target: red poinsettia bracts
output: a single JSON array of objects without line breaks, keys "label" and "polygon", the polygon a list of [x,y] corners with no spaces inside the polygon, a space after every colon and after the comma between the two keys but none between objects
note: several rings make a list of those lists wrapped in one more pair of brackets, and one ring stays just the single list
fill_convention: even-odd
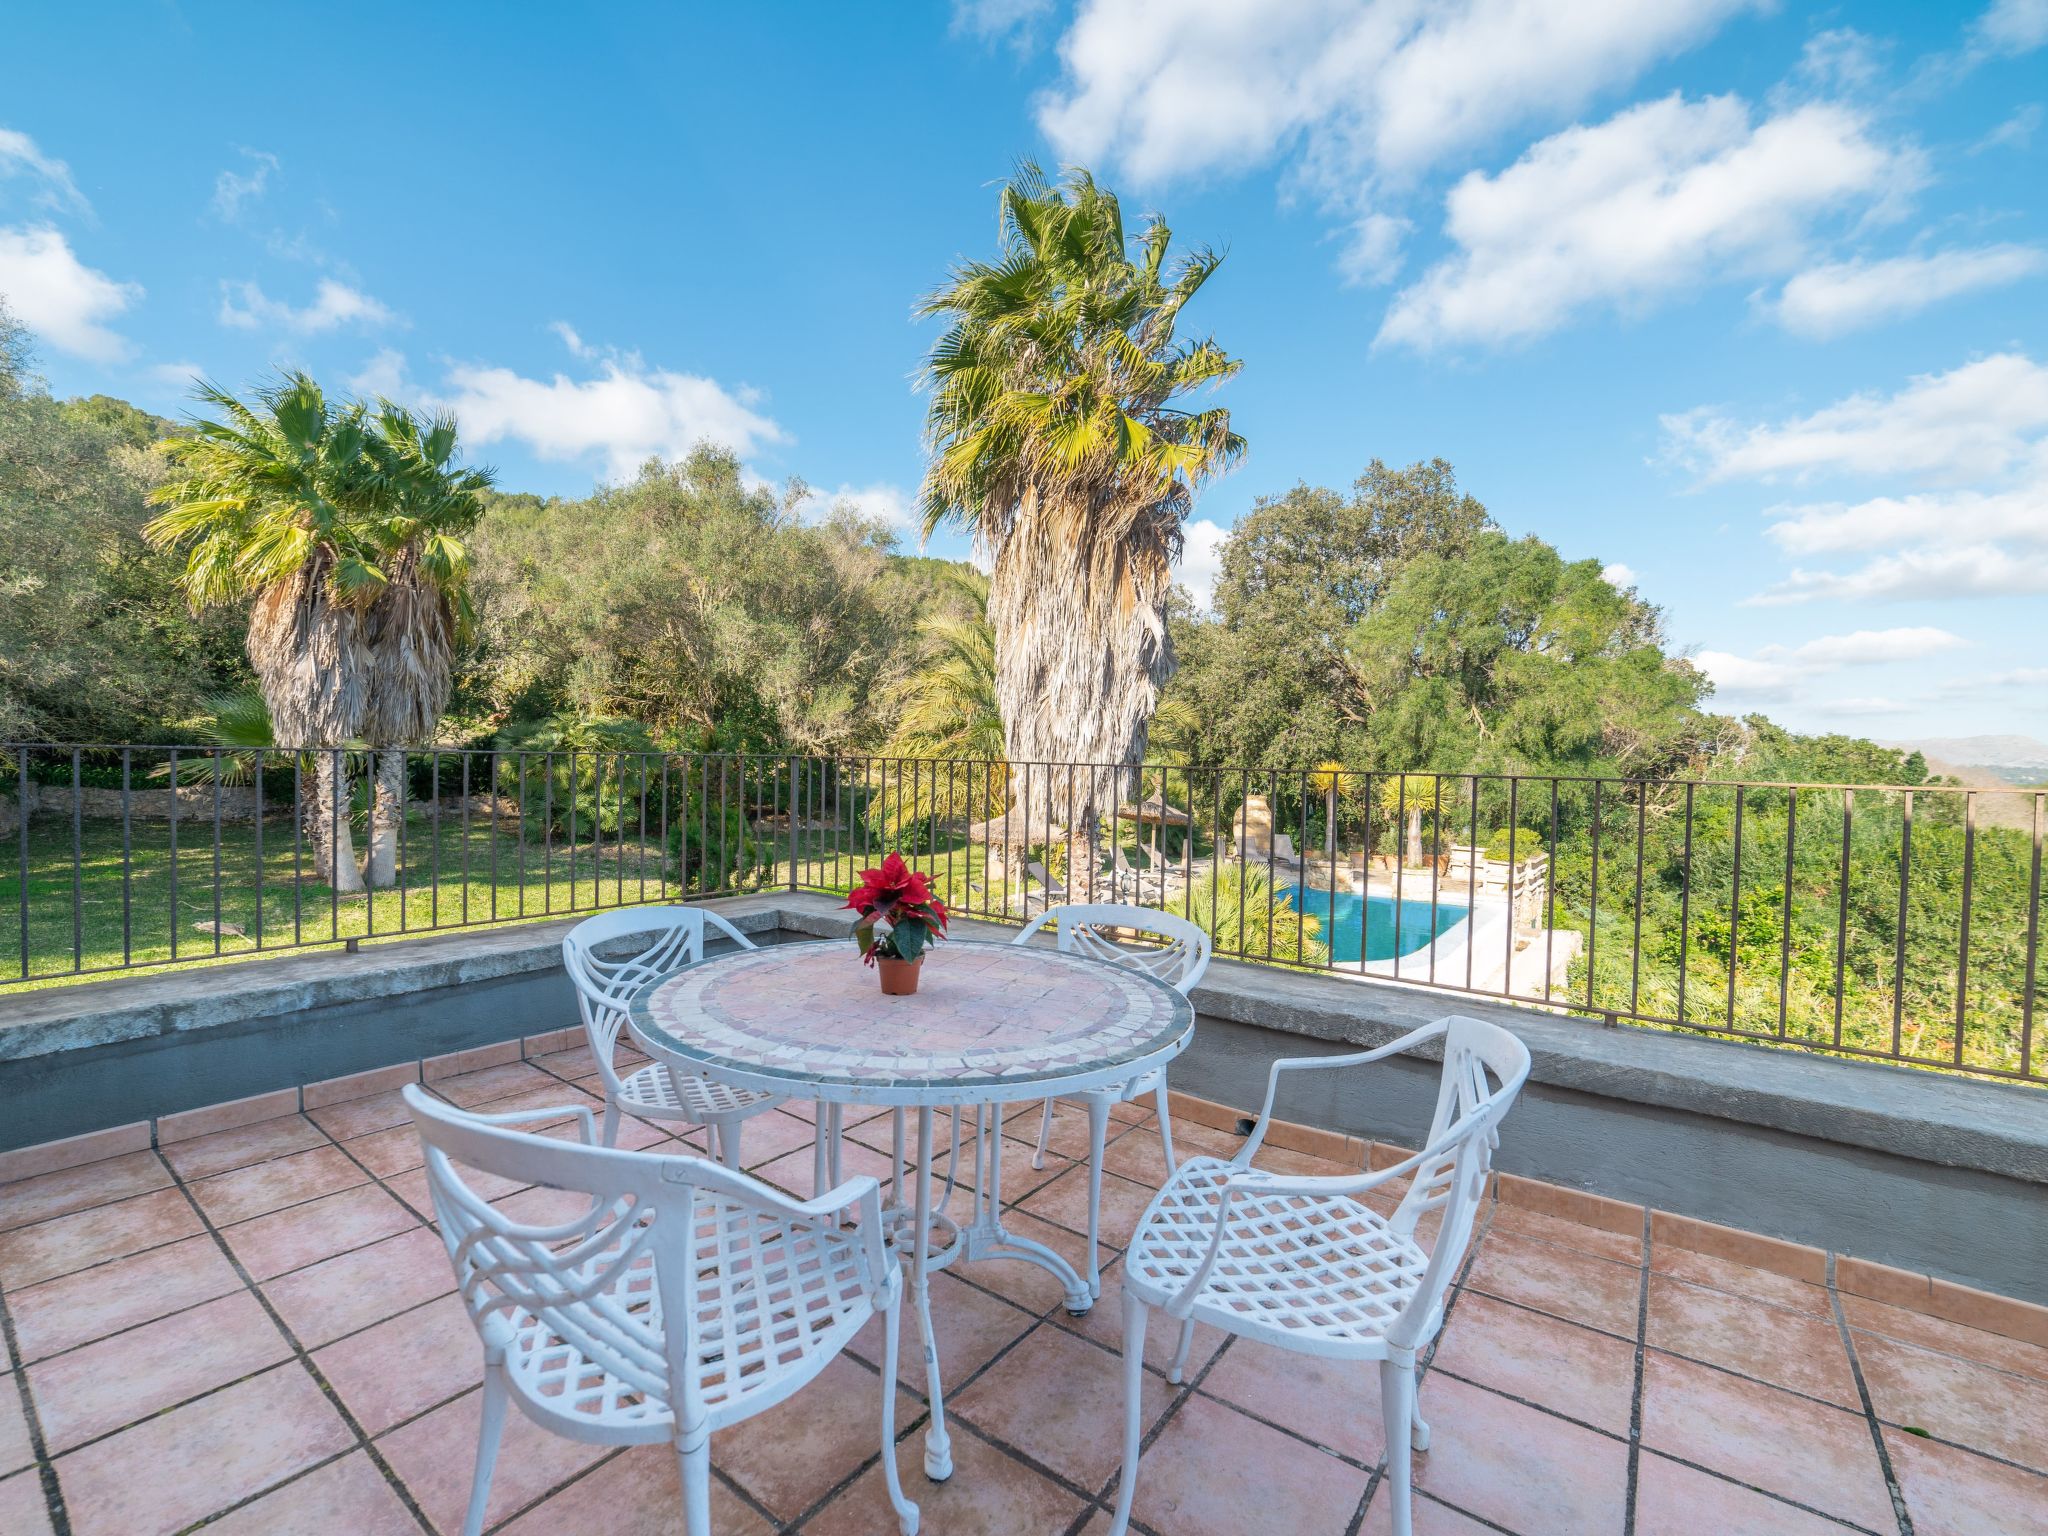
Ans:
[{"label": "red poinsettia bracts", "polygon": [[878,958],[918,959],[928,945],[943,937],[948,918],[945,906],[932,895],[926,876],[908,867],[899,854],[889,853],[880,867],[862,871],[861,883],[850,892],[845,905],[861,914],[853,932],[866,964]]}]

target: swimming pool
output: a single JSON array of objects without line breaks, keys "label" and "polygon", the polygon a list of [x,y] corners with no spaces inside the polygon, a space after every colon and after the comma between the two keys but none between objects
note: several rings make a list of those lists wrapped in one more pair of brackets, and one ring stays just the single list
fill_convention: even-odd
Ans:
[{"label": "swimming pool", "polygon": [[[1340,890],[1335,895],[1334,923],[1331,919],[1331,894],[1328,889],[1297,885],[1285,892],[1298,911],[1322,920],[1324,941],[1331,946],[1331,959],[1337,962],[1377,961],[1413,953],[1425,947],[1468,915],[1467,906],[1439,901],[1433,911],[1429,900],[1400,900],[1378,895],[1366,896]],[[1398,950],[1396,946],[1396,907],[1399,911]]]}]

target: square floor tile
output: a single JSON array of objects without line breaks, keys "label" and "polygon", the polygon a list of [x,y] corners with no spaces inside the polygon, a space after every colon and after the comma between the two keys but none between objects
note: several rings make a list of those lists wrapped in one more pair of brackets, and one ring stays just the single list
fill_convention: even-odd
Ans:
[{"label": "square floor tile", "polygon": [[[1411,1507],[1414,1536],[1499,1536],[1498,1527],[1483,1524],[1417,1490],[1413,1491]],[[1359,1536],[1392,1536],[1392,1494],[1383,1482],[1375,1489]],[[1098,1536],[1091,1528],[1084,1536]]]},{"label": "square floor tile", "polygon": [[[992,1291],[1039,1317],[1056,1307],[1065,1308],[1066,1290],[1049,1270],[1028,1261],[1006,1258],[988,1258],[971,1262],[956,1262],[946,1271]],[[1079,1270],[1083,1264],[1084,1237],[1014,1209],[1004,1211],[1004,1227],[1013,1235],[1045,1245]]]},{"label": "square floor tile", "polygon": [[1917,1536],[2037,1536],[2048,1527],[2048,1476],[2013,1468],[1960,1449],[1934,1443],[1888,1428],[1884,1439]]},{"label": "square floor tile", "polygon": [[343,1422],[302,1367],[291,1362],[129,1428],[58,1459],[56,1464],[75,1536],[166,1536],[208,1515],[230,1507],[347,1448],[351,1438]]},{"label": "square floor tile", "polygon": [[1781,1390],[1651,1350],[1645,1358],[1643,1445],[1706,1467],[1735,1480],[1879,1531],[1893,1518],[1892,1505],[1867,1419]]},{"label": "square floor tile", "polygon": [[[502,1536],[685,1536],[678,1461],[670,1445],[634,1446],[600,1464],[502,1528]],[[712,1527],[719,1536],[771,1536],[778,1530],[714,1475],[710,1498]]]},{"label": "square floor tile", "polygon": [[[948,1398],[951,1410],[1001,1443],[1014,1447],[1079,1487],[1100,1490],[1121,1463],[1121,1428],[1124,1418],[1121,1357],[1057,1328],[1040,1327],[969,1386]],[[1149,1431],[1175,1395],[1175,1390],[1149,1371],[1143,1375],[1143,1422]]]},{"label": "square floor tile", "polygon": [[[1369,1467],[1377,1463],[1384,1453],[1379,1397],[1379,1371],[1373,1363],[1319,1359],[1251,1339],[1234,1339],[1201,1383],[1200,1391]],[[1152,1321],[1170,1340],[1177,1334],[1178,1324],[1156,1311]]]},{"label": "square floor tile", "polygon": [[2048,1348],[1977,1328],[1961,1325],[1925,1314],[1844,1293],[1840,1296],[1845,1316],[1853,1331],[1878,1333],[1891,1338],[2048,1383]]},{"label": "square floor tile", "polygon": [[454,1289],[455,1281],[447,1250],[437,1232],[424,1227],[415,1228],[268,1281],[262,1289],[303,1346],[312,1349]]},{"label": "square floor tile", "polygon": [[[1103,1259],[1127,1246],[1137,1222],[1156,1192],[1142,1184],[1113,1173],[1103,1173],[1098,1236]],[[1077,1165],[1018,1203],[1021,1210],[1085,1236],[1088,1226],[1089,1172],[1085,1166]]]},{"label": "square floor tile", "polygon": [[1529,1535],[1612,1529],[1626,1501],[1628,1449],[1624,1441],[1595,1433],[1489,1391],[1433,1373],[1424,1385],[1423,1414],[1432,1427],[1431,1449],[1413,1460],[1415,1485],[1459,1509]]},{"label": "square floor tile", "polygon": [[[384,1435],[377,1444],[439,1536],[453,1536],[460,1531],[469,1500],[481,1417],[481,1393],[476,1389]],[[487,1508],[486,1525],[496,1523],[562,1484],[609,1453],[607,1448],[573,1441],[539,1426],[515,1407],[509,1407]]]},{"label": "square floor tile", "polygon": [[1438,1343],[1423,1393],[1425,1404],[1436,1372],[1445,1372],[1622,1436],[1628,1433],[1634,1400],[1635,1347],[1627,1341],[1468,1290],[1458,1299]]},{"label": "square floor tile", "polygon": [[[1102,1293],[1088,1313],[1079,1318],[1069,1315],[1063,1306],[1055,1306],[1049,1313],[1050,1321],[1121,1354],[1123,1340],[1122,1259],[1117,1258],[1102,1273]],[[1170,1367],[1180,1334],[1180,1323],[1155,1309],[1148,1319],[1144,1349],[1146,1364],[1164,1374]],[[1193,1381],[1230,1336],[1210,1324],[1197,1324],[1185,1368],[1186,1380]]]},{"label": "square floor tile", "polygon": [[1876,1414],[1887,1423],[1923,1430],[1937,1438],[2048,1473],[2048,1384],[1878,1336],[1865,1335],[1857,1338],[1857,1351]]},{"label": "square floor tile", "polygon": [[33,1361],[242,1288],[242,1281],[212,1235],[202,1234],[42,1283],[6,1297],[24,1361]]},{"label": "square floor tile", "polygon": [[34,1459],[33,1444],[16,1377],[10,1373],[0,1376],[0,1476],[5,1476],[31,1466]]},{"label": "square floor tile", "polygon": [[1765,1495],[1650,1452],[1643,1453],[1639,1467],[1634,1531],[1640,1536],[1686,1536],[1709,1531],[1715,1536],[1841,1536],[1844,1528],[1836,1522],[1802,1511]]},{"label": "square floor tile", "polygon": [[580,1097],[569,1093],[553,1075],[520,1060],[430,1082],[428,1086],[431,1091],[459,1107],[477,1109],[509,1097],[539,1089],[550,1089],[571,1098]]},{"label": "square floor tile", "polygon": [[363,1185],[224,1229],[221,1235],[252,1277],[261,1281],[368,1244],[416,1225],[416,1218],[380,1187]]},{"label": "square floor tile", "polygon": [[422,1528],[367,1454],[358,1450],[294,1480],[204,1527],[205,1536],[418,1536]]},{"label": "square floor tile", "polygon": [[[954,1474],[944,1484],[934,1484],[923,1475],[924,1436],[920,1430],[900,1442],[896,1451],[899,1481],[906,1496],[920,1507],[920,1530],[952,1536],[1020,1536],[1024,1533],[1061,1533],[1084,1506],[1078,1497],[960,1425],[950,1432]],[[807,1536],[892,1536],[898,1529],[880,1465],[870,1469],[803,1527]]]},{"label": "square floor tile", "polygon": [[[1008,1302],[942,1272],[932,1277],[931,1308],[943,1381],[948,1390],[965,1381],[1036,1324],[1036,1318]],[[898,1380],[907,1389],[923,1397],[926,1389],[926,1374],[916,1313],[906,1294],[900,1325]],[[877,1315],[861,1331],[849,1346],[851,1352],[879,1368],[883,1349],[883,1319]]]},{"label": "square floor tile", "polygon": [[49,1521],[46,1498],[39,1475],[30,1469],[0,1481],[0,1529],[12,1536],[53,1536],[53,1529]]},{"label": "square floor tile", "polygon": [[1832,1305],[1825,1287],[1736,1262],[1669,1245],[1653,1245],[1651,1269],[1694,1284],[1766,1301],[1787,1309],[1832,1317]]},{"label": "square floor tile", "polygon": [[7,1231],[166,1187],[172,1182],[170,1173],[153,1151],[141,1151],[0,1185],[0,1231]]},{"label": "square floor tile", "polygon": [[392,1090],[307,1111],[307,1118],[336,1140],[344,1140],[411,1123],[411,1114],[398,1090]]},{"label": "square floor tile", "polygon": [[1640,1232],[1619,1233],[1535,1212],[1507,1203],[1496,1203],[1492,1209],[1490,1229],[1581,1250],[1613,1261],[1636,1265],[1641,1263],[1643,1244]]},{"label": "square floor tile", "polygon": [[190,1193],[215,1226],[223,1227],[362,1184],[369,1178],[362,1169],[336,1146],[328,1145],[271,1159],[189,1184]]},{"label": "square floor tile", "polygon": [[1467,1282],[1470,1288],[1628,1339],[1636,1338],[1640,1296],[1641,1270],[1507,1232],[1487,1234]]},{"label": "square floor tile", "polygon": [[162,1155],[184,1180],[195,1180],[328,1143],[328,1136],[303,1115],[289,1115],[199,1137],[162,1148]]},{"label": "square floor tile", "polygon": [[201,1218],[181,1191],[169,1187],[0,1234],[0,1286],[9,1292],[190,1236],[202,1230]]},{"label": "square floor tile", "polygon": [[1657,1272],[1651,1276],[1646,1342],[1653,1346],[1858,1411],[1862,1404],[1840,1330],[1833,1317],[1785,1310],[1756,1299],[1692,1285]]},{"label": "square floor tile", "polygon": [[347,1153],[377,1178],[387,1178],[423,1166],[425,1159],[424,1148],[416,1128],[410,1122],[353,1139],[347,1143]]},{"label": "square floor tile", "polygon": [[[852,1476],[865,1460],[880,1456],[880,1379],[877,1373],[842,1355],[785,1402],[712,1436],[712,1461],[764,1507],[786,1522],[812,1506],[838,1483]],[[898,1388],[895,1403],[896,1427],[900,1433],[921,1410],[918,1402]]]},{"label": "square floor tile", "polygon": [[[1218,1403],[1194,1395],[1182,1405],[1143,1454],[1136,1476],[1134,1518],[1172,1536],[1237,1536],[1270,1528],[1277,1512],[1283,1511],[1288,1536],[1342,1536],[1361,1503],[1369,1474]],[[1115,1465],[1121,1464],[1119,1436],[1104,1433]]]},{"label": "square floor tile", "polygon": [[461,1298],[452,1294],[386,1320],[313,1353],[313,1362],[366,1432],[372,1436],[480,1384],[483,1373],[483,1344]]},{"label": "square floor tile", "polygon": [[239,1291],[112,1336],[27,1367],[47,1443],[53,1455],[287,1358],[291,1348],[253,1294]]}]

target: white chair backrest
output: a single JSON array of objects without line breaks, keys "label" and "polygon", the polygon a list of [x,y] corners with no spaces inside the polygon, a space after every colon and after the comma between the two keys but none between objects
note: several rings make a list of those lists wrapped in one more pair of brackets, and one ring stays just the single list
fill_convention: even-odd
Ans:
[{"label": "white chair backrest", "polygon": [[[1025,926],[1013,942],[1026,943],[1049,924],[1057,923],[1057,949],[1102,960],[1151,975],[1188,995],[1205,972],[1212,955],[1212,939],[1203,929],[1182,917],[1150,907],[1118,903],[1074,904],[1052,907]],[[1118,929],[1132,931],[1156,941],[1142,944],[1120,944],[1111,934]]]},{"label": "white chair backrest", "polygon": [[[609,1093],[620,1091],[612,1056],[633,994],[649,981],[701,959],[707,926],[748,949],[757,947],[721,915],[682,904],[623,908],[595,915],[578,924],[563,940],[564,965],[577,991],[579,1008],[588,1039]],[[621,941],[638,938],[643,941],[627,947]]]},{"label": "white chair backrest", "polygon": [[[786,1203],[747,1175],[694,1156],[659,1156],[564,1141],[485,1123],[411,1085],[403,1091],[424,1147],[430,1193],[466,1308],[486,1344],[504,1341],[503,1329],[534,1322],[606,1369],[618,1400],[601,1406],[630,1408],[633,1393],[670,1408],[683,1424],[701,1423],[705,1409],[739,1388],[741,1374],[785,1369],[816,1342],[809,1329],[768,1330],[769,1344],[729,1363],[731,1374],[705,1378],[700,1331],[718,1333],[739,1317],[769,1318],[794,1304],[787,1266],[763,1264],[749,1238],[754,1212],[787,1221]],[[464,1174],[471,1171],[584,1195],[588,1209],[552,1225],[528,1225],[506,1215],[477,1194]],[[861,1235],[871,1283],[887,1273],[879,1242]],[[559,1384],[565,1409],[591,1384],[566,1379]]]},{"label": "white chair backrest", "polygon": [[1500,1125],[1526,1080],[1531,1066],[1528,1049],[1514,1034],[1495,1024],[1464,1016],[1449,1016],[1417,1034],[1443,1036],[1444,1054],[1438,1097],[1429,1136],[1408,1190],[1390,1221],[1395,1231],[1412,1239],[1423,1216],[1441,1211],[1441,1221],[1421,1283],[1388,1334],[1389,1342],[1413,1346],[1463,1259],[1484,1196]]}]

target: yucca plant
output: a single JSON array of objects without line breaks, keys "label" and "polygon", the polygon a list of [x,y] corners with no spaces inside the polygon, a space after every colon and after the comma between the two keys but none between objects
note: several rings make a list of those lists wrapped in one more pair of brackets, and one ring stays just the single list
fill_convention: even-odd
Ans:
[{"label": "yucca plant", "polygon": [[[1227,379],[1241,366],[1212,341],[1177,338],[1181,315],[1220,264],[1220,254],[1198,247],[1168,271],[1169,227],[1156,215],[1131,239],[1117,197],[1080,169],[1056,183],[1026,163],[999,193],[999,257],[960,264],[918,310],[951,322],[926,359],[924,379],[931,392],[921,510],[926,533],[951,522],[971,533],[991,563],[989,613],[994,635],[994,674],[1008,761],[1135,766],[1143,760],[1148,723],[1173,662],[1164,616],[1172,571],[1196,487],[1241,457],[1245,446],[1223,409],[1183,410],[1172,403],[1188,391]],[[1124,774],[1084,774],[1075,815],[1093,858],[1100,812]]]}]

